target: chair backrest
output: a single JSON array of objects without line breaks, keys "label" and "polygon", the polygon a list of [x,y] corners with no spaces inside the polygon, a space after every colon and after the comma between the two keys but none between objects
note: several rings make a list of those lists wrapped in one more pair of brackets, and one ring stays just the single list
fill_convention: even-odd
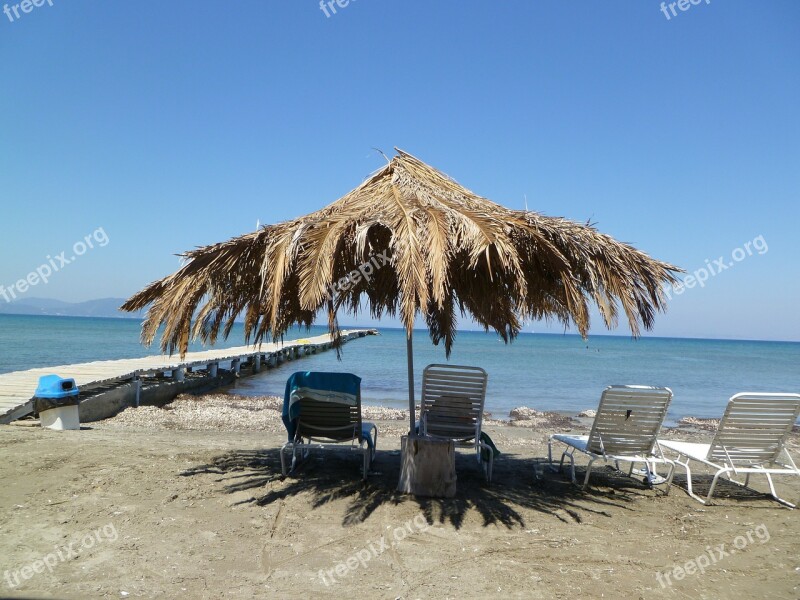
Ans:
[{"label": "chair backrest", "polygon": [[362,429],[360,397],[356,405],[317,400],[309,398],[298,399],[300,413],[297,422],[297,436],[318,439],[323,438],[339,441],[360,439]]},{"label": "chair backrest", "polygon": [[450,439],[466,441],[480,436],[488,377],[486,371],[478,367],[441,364],[430,364],[423,370],[422,393],[420,408],[420,420],[422,424],[421,434]]},{"label": "chair backrest", "polygon": [[598,454],[627,455],[647,455],[651,453],[671,401],[673,393],[668,387],[630,386],[609,386],[603,391],[598,409],[589,436],[588,450]]},{"label": "chair backrest", "polygon": [[360,378],[350,373],[314,372],[295,372],[287,382],[284,400],[284,421],[290,434],[290,439],[296,439],[300,437],[341,441],[357,439],[361,442],[362,430]]},{"label": "chair backrest", "polygon": [[800,394],[754,393],[740,393],[733,396],[729,401],[709,451],[708,460],[715,463],[729,464],[733,466],[758,465],[765,465],[773,463],[784,448],[785,442],[800,414]]}]

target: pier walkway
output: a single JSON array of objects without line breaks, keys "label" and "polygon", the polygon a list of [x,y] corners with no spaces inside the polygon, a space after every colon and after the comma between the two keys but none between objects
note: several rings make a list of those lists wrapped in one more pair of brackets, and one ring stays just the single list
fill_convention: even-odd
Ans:
[{"label": "pier walkway", "polygon": [[[204,369],[212,376],[216,376],[220,362],[236,373],[243,362],[252,362],[254,372],[258,372],[262,366],[266,367],[273,366],[285,360],[330,349],[333,343],[329,334],[278,343],[266,343],[259,346],[245,346],[186,353],[185,357],[157,355],[134,359],[110,360],[57,366],[0,374],[0,424],[6,424],[30,414],[33,410],[33,398],[40,376],[54,374],[67,378],[74,378],[79,389],[115,382],[132,381],[155,374],[169,372],[175,381],[182,381],[187,370]],[[347,330],[342,332],[343,342],[370,334],[375,330]]]}]

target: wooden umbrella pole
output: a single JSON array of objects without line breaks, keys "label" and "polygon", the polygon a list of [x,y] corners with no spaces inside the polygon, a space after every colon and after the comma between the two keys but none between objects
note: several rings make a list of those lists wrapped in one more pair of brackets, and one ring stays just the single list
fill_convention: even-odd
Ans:
[{"label": "wooden umbrella pole", "polygon": [[414,383],[413,360],[413,334],[412,330],[407,330],[407,361],[408,379],[409,401],[409,409],[410,413],[409,418],[410,425],[409,436],[413,438],[417,437],[415,418],[415,404]]},{"label": "wooden umbrella pole", "polygon": [[433,439],[419,436],[416,430],[413,364],[413,332],[409,330],[407,334],[407,346],[410,423],[409,436],[401,436],[401,471],[397,488],[399,492],[426,497],[439,497],[452,498],[456,495],[455,446],[452,440]]}]

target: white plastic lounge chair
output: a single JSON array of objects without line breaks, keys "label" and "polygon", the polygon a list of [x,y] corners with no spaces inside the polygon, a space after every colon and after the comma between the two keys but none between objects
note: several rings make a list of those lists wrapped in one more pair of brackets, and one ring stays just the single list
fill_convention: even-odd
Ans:
[{"label": "white plastic lounge chair", "polygon": [[[704,504],[710,504],[720,476],[725,475],[733,482],[742,485],[731,478],[731,473],[735,475],[745,474],[744,486],[748,486],[751,473],[766,475],[772,497],[791,508],[796,506],[777,495],[771,475],[800,475],[800,471],[785,448],[786,440],[800,414],[800,394],[752,393],[738,393],[730,399],[714,438],[711,444],[694,443],[668,440],[660,440],[661,446],[676,452],[679,457],[674,461],[685,469],[687,477],[687,491],[689,495]],[[692,459],[717,470],[705,500],[693,492],[691,471],[689,464]]]},{"label": "white plastic lounge chair", "polygon": [[478,367],[441,364],[430,364],[424,370],[423,375],[420,414],[419,434],[430,438],[455,441],[456,447],[472,448],[476,451],[478,462],[483,468],[487,481],[491,482],[494,453],[494,448],[480,439],[488,376],[486,371]]},{"label": "white plastic lounge chair", "polygon": [[[375,456],[378,430],[374,424],[362,421],[361,409],[360,378],[348,373],[299,372],[292,375],[287,382],[284,404],[283,417],[290,438],[282,447],[280,453],[282,472],[284,476],[295,467],[298,457],[306,458],[311,450],[347,449],[363,454],[363,480],[367,479],[371,463]],[[286,455],[290,451],[292,456],[291,469],[287,468]],[[343,445],[349,442],[349,448]]]},{"label": "white plastic lounge chair", "polygon": [[[548,458],[552,470],[561,471],[566,456],[570,461],[572,482],[577,484],[575,473],[574,452],[579,451],[590,457],[582,487],[586,490],[595,460],[601,459],[606,462],[613,461],[619,471],[619,462],[630,462],[630,467],[627,474],[632,476],[634,463],[643,463],[644,468],[635,472],[645,476],[644,481],[649,485],[667,483],[667,494],[674,470],[674,464],[665,458],[657,442],[657,438],[672,397],[672,392],[669,388],[640,386],[609,386],[603,391],[598,409],[590,433],[586,436],[557,434],[551,435],[548,445]],[[557,470],[553,467],[552,445],[555,440],[568,446],[563,453]],[[669,469],[667,477],[660,477],[655,470],[655,464],[666,464]]]}]

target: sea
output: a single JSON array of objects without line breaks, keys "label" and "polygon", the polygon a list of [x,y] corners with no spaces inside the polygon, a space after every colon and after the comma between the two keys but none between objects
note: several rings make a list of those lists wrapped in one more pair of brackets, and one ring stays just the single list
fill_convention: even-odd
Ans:
[{"label": "sea", "polygon": [[[507,345],[496,334],[470,331],[459,332],[448,362],[443,346],[433,346],[425,330],[414,332],[414,368],[416,393],[419,398],[422,369],[430,363],[477,365],[489,372],[486,410],[496,418],[507,418],[511,409],[522,406],[571,414],[597,407],[603,388],[615,384],[666,386],[675,392],[667,424],[673,424],[685,415],[706,418],[720,417],[729,397],[738,392],[800,392],[800,343],[788,342],[691,339],[595,335],[584,341],[579,335],[524,333]],[[139,357],[159,353],[158,347],[145,348],[140,342],[141,322],[135,319],[0,315],[0,373],[90,361]],[[344,346],[340,361],[334,351],[310,355],[239,381],[231,392],[244,395],[283,395],[285,382],[291,373],[300,370],[353,372],[362,378],[362,399],[365,404],[401,408],[408,406],[406,342],[404,329],[379,328],[380,335],[353,340]],[[244,345],[243,328],[237,323],[228,339],[214,346],[220,348]],[[326,333],[326,327],[292,330],[284,339],[291,340]],[[204,350],[204,346],[195,342],[189,350]]]}]

